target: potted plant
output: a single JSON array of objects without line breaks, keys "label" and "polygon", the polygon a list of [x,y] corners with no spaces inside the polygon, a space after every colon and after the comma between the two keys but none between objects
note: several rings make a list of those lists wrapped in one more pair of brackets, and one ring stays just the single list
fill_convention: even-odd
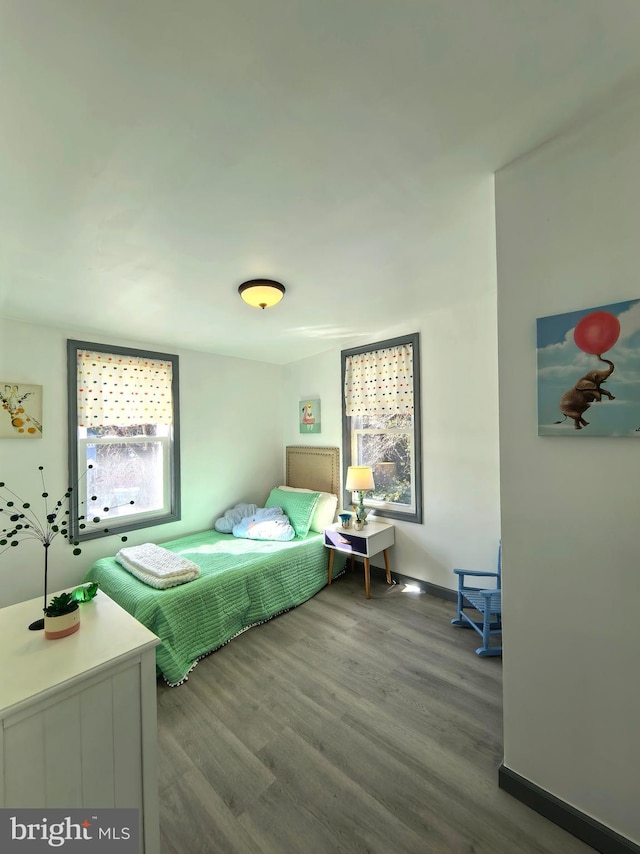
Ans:
[{"label": "potted plant", "polygon": [[44,621],[45,639],[58,639],[76,632],[80,627],[80,616],[79,603],[72,594],[65,592],[53,597],[44,610]]}]

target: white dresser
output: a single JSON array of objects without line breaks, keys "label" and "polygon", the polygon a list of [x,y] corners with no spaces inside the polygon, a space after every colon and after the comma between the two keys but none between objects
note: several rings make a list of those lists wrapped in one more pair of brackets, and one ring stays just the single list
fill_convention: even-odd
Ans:
[{"label": "white dresser", "polygon": [[2,765],[0,780],[0,807],[97,808],[127,807],[140,809],[140,852],[156,854],[160,851],[157,776],[157,714],[155,648],[160,640],[100,590],[92,602],[81,604],[81,627],[75,634],[56,640],[46,640],[43,631],[29,631],[28,625],[42,613],[42,597],[0,609],[0,758]]}]

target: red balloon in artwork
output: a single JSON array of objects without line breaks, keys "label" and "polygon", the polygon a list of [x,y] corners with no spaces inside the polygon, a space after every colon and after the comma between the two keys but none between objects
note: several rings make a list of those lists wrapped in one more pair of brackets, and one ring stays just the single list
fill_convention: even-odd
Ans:
[{"label": "red balloon in artwork", "polygon": [[620,333],[620,323],[617,317],[609,312],[603,311],[595,311],[583,317],[576,325],[574,332],[574,339],[577,346],[583,351],[589,354],[600,355],[612,348],[617,341]]}]

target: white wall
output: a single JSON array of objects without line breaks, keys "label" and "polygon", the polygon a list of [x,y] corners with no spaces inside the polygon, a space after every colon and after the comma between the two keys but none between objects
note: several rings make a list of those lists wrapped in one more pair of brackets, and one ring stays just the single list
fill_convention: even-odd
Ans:
[{"label": "white wall", "polygon": [[[269,489],[283,478],[282,442],[282,368],[272,365],[180,350],[182,521],[129,533],[128,545],[149,541],[160,542],[211,527],[216,517],[238,501],[265,502]],[[20,323],[0,318],[0,381],[10,380],[43,385],[43,438],[34,440],[0,439],[0,479],[36,508],[41,494],[38,465],[44,465],[48,492],[57,499],[64,493],[67,483],[67,446],[66,339],[82,337],[63,330]],[[0,606],[42,595],[43,549],[36,541],[26,541],[0,555]],[[49,590],[61,589],[79,583],[85,570],[99,557],[113,555],[122,544],[117,536],[94,540],[82,545],[82,555],[72,556],[70,546],[59,535],[50,549]],[[163,351],[161,345],[154,348],[133,341],[94,339],[88,340]],[[7,526],[0,516],[0,529]]]},{"label": "white wall", "polygon": [[[639,627],[636,597],[638,586],[638,485],[640,473],[640,445],[630,438],[538,437],[536,411],[536,318],[640,297],[638,238],[640,231],[640,98],[619,103],[597,119],[511,165],[496,176],[498,269],[502,534],[504,546],[504,762],[508,768],[639,844],[640,690],[638,676]],[[613,377],[608,387],[615,394]]]},{"label": "white wall", "polygon": [[[497,327],[493,180],[487,179],[468,202],[466,230],[460,227],[461,238],[449,260],[448,275],[452,282],[474,280],[466,296],[455,307],[433,310],[424,289],[416,287],[414,300],[408,307],[406,328],[382,330],[376,341],[412,332],[420,332],[422,384],[424,524],[396,523],[396,543],[390,555],[393,570],[444,587],[455,589],[454,565],[494,571],[499,530],[499,478],[497,360]],[[307,444],[341,446],[341,350],[376,342],[360,339],[316,357],[288,365],[285,372],[285,444]],[[298,402],[305,397],[320,397],[322,406],[322,433],[308,436],[300,435],[297,418]],[[388,299],[394,299],[393,282],[389,283]],[[382,556],[372,562],[383,566]]]}]

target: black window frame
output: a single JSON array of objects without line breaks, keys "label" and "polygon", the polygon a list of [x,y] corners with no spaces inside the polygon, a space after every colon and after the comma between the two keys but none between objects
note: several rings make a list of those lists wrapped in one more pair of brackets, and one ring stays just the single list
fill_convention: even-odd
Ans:
[{"label": "black window frame", "polygon": [[77,395],[77,352],[82,350],[147,359],[157,359],[172,363],[172,434],[169,457],[169,512],[157,517],[147,517],[142,520],[119,523],[114,519],[109,519],[107,533],[101,525],[80,528],[80,517],[84,512],[79,506],[80,489],[74,489],[69,500],[70,515],[69,526],[69,539],[79,542],[170,523],[181,520],[180,455],[179,359],[177,355],[143,349],[71,339],[67,339],[67,383],[68,467],[70,484],[77,484],[84,473],[78,471],[78,418]]},{"label": "black window frame", "polygon": [[[414,483],[415,510],[402,511],[379,507],[365,499],[364,504],[374,510],[376,516],[419,524],[423,523],[423,491],[422,446],[421,392],[420,369],[420,349],[419,332],[341,351],[341,389],[343,468],[343,486],[346,481],[346,474],[349,466],[358,464],[358,461],[352,462],[352,440],[350,422],[351,417],[346,415],[345,396],[346,357],[374,352],[383,349],[411,344],[412,348],[413,388],[414,409],[413,416],[415,484]],[[352,496],[343,488],[343,507],[349,507],[352,502]]]}]

